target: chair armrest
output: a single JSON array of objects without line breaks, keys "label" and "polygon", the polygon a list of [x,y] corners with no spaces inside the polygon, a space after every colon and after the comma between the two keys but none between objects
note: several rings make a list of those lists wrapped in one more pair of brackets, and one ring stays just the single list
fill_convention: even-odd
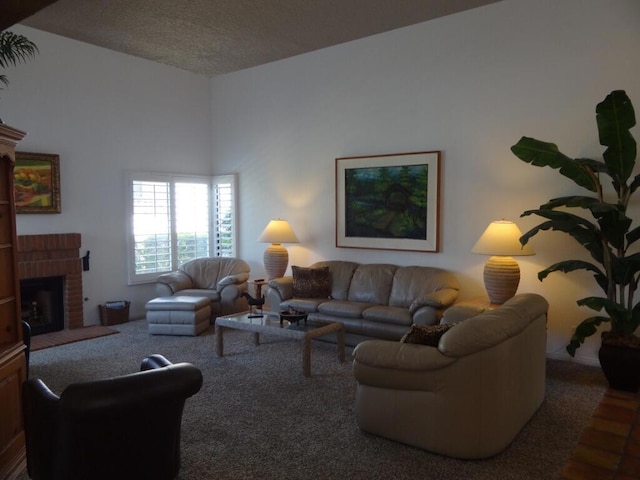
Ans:
[{"label": "chair armrest", "polygon": [[224,277],[217,282],[217,289],[218,291],[222,290],[225,286],[232,285],[239,285],[248,281],[250,274],[245,272],[241,273],[230,275]]},{"label": "chair armrest", "polygon": [[55,438],[58,427],[59,413],[59,397],[52,392],[41,379],[29,379],[23,385],[23,392],[24,423],[26,440],[26,450],[29,478],[52,478],[53,470],[53,457],[55,449],[51,448],[51,440]]},{"label": "chair armrest", "polygon": [[141,363],[140,371],[145,371],[153,369],[160,368],[172,365],[172,362],[171,362],[163,356],[159,354],[153,354],[143,359]]},{"label": "chair armrest", "polygon": [[159,284],[158,287],[164,286],[168,287],[172,294],[185,289],[193,288],[193,282],[190,276],[180,270],[172,272],[163,274],[158,277],[155,281]]}]

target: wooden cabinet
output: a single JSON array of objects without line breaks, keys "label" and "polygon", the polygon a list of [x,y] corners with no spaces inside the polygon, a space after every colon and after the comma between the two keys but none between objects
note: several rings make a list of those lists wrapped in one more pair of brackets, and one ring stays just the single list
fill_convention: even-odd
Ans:
[{"label": "wooden cabinet", "polygon": [[20,310],[20,293],[17,269],[17,251],[15,209],[13,194],[13,172],[15,161],[15,146],[24,137],[25,133],[0,123],[0,479],[16,478],[25,465],[24,438],[21,389],[26,377],[25,347],[23,341]]}]

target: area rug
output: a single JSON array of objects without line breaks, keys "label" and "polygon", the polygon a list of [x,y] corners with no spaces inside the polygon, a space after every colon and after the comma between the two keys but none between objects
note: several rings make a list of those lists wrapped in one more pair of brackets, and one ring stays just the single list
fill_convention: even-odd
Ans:
[{"label": "area rug", "polygon": [[541,480],[558,478],[564,464],[571,456],[581,434],[606,389],[601,369],[567,361],[547,360],[547,396],[541,408],[506,450],[491,458],[479,461],[466,461],[440,456],[362,432],[357,426],[353,409],[356,387],[350,361],[339,363],[335,345],[319,342],[312,344],[312,376],[306,379],[301,372],[302,346],[294,340],[262,335],[260,345],[254,345],[251,333],[231,330],[225,333],[225,357],[215,356],[215,336],[211,329],[198,337],[152,336],[147,333],[146,322],[142,320],[113,326],[122,333],[33,352],[30,377],[40,377],[58,395],[70,383],[121,375],[137,370],[143,357],[158,352],[174,362],[187,361],[201,369],[204,379],[202,390],[186,402],[182,430],[182,465],[178,480],[245,479],[311,480],[315,479],[396,480],[423,478],[442,480]]},{"label": "area rug", "polygon": [[73,329],[68,329],[60,331],[36,335],[31,337],[31,351],[35,351],[65,344],[101,337],[118,333],[118,331],[108,327],[102,326],[90,326],[86,327]]}]

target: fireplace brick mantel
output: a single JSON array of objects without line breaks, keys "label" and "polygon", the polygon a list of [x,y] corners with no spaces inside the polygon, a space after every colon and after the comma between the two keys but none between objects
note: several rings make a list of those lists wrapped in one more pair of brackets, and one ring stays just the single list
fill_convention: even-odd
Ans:
[{"label": "fireplace brick mantel", "polygon": [[82,263],[79,253],[81,245],[81,233],[67,233],[65,234],[22,235],[17,236],[18,266],[19,280],[57,276],[64,276],[64,294],[65,328],[70,329],[84,327],[83,312]]}]

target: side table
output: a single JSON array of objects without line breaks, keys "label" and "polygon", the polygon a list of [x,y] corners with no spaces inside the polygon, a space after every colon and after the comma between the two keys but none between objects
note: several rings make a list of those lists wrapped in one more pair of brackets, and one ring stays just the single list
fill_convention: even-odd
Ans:
[{"label": "side table", "polygon": [[262,295],[262,288],[263,286],[268,284],[267,280],[261,279],[253,279],[255,280],[250,280],[249,279],[248,284],[253,285],[255,292],[255,294],[256,298],[260,298]]}]

